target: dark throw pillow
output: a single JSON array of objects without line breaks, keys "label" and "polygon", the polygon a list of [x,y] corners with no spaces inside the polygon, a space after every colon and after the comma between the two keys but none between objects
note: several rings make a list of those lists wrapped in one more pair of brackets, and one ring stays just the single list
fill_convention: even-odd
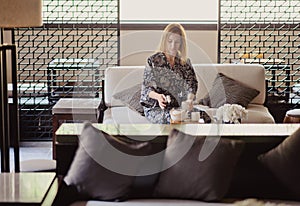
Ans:
[{"label": "dark throw pillow", "polygon": [[147,142],[133,141],[123,141],[93,127],[91,123],[85,123],[80,138],[79,146],[66,177],[64,179],[67,186],[75,186],[79,194],[86,197],[88,199],[115,201],[126,199],[130,192],[130,189],[134,181],[135,176],[138,172],[144,160],[141,158],[139,159],[133,158],[129,155],[135,156],[133,157],[148,155],[151,151],[151,145]]},{"label": "dark throw pillow", "polygon": [[229,77],[228,77],[222,73],[219,73],[214,81],[213,85],[208,94],[202,99],[200,101],[201,104],[214,108],[217,108],[227,103],[230,104],[237,104],[241,105],[246,108],[247,108],[248,104],[259,94],[259,91],[255,89],[249,87]]},{"label": "dark throw pillow", "polygon": [[[161,198],[172,198],[191,199],[209,201],[219,200],[224,197],[229,187],[234,169],[243,147],[244,142],[240,141],[214,137],[210,137],[192,136],[174,129],[170,134],[167,145],[163,166],[169,165],[170,167],[161,173],[158,183],[155,190],[155,196]],[[181,158],[179,162],[177,158]]]},{"label": "dark throw pillow", "polygon": [[144,112],[143,107],[140,103],[141,91],[141,84],[138,84],[134,86],[117,93],[113,95],[113,98],[120,100],[120,101],[134,111],[135,111],[144,116]]},{"label": "dark throw pillow", "polygon": [[283,141],[283,142],[273,149],[264,154],[263,154],[258,157],[259,161],[271,171],[281,183],[285,185],[289,190],[294,193],[294,195],[300,198],[300,163],[299,159],[300,149],[300,127],[291,135]]}]

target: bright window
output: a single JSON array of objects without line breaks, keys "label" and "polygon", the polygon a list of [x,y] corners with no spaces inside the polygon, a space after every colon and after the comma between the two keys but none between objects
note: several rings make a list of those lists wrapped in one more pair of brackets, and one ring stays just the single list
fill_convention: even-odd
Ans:
[{"label": "bright window", "polygon": [[138,22],[142,21],[143,23],[148,22],[170,22],[174,21],[181,22],[217,22],[218,18],[218,1],[216,0],[157,0],[120,0],[120,18],[121,22]]}]

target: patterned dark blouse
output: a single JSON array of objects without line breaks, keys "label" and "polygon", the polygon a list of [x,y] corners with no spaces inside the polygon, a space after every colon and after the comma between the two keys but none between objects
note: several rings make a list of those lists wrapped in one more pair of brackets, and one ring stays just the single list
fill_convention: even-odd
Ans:
[{"label": "patterned dark blouse", "polygon": [[[140,101],[144,108],[144,112],[146,117],[153,123],[164,124],[170,124],[170,115],[169,113],[170,109],[178,107],[181,105],[181,102],[186,100],[189,93],[196,94],[198,84],[194,70],[191,63],[189,59],[187,61],[184,65],[181,64],[180,59],[176,56],[174,65],[173,69],[167,60],[165,53],[159,52],[148,58],[144,73],[144,80],[142,86],[141,97]],[[159,106],[158,101],[149,97],[149,93],[152,91],[166,95],[170,95],[171,101],[163,111]]]}]

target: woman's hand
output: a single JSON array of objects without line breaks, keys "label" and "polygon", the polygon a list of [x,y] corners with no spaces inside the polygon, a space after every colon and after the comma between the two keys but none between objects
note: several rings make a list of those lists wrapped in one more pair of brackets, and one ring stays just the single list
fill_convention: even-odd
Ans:
[{"label": "woman's hand", "polygon": [[149,97],[157,100],[161,109],[164,109],[166,106],[166,96],[163,94],[158,93],[153,91],[152,90],[149,94]]},{"label": "woman's hand", "polygon": [[160,105],[161,109],[164,109],[166,106],[166,98],[164,94],[159,94],[157,98],[158,103],[159,101],[159,107]]}]

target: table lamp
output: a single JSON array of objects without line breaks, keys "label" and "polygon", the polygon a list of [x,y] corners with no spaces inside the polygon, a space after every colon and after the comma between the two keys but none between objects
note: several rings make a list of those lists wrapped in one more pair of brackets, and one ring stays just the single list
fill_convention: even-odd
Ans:
[{"label": "table lamp", "polygon": [[[4,44],[4,28],[12,29],[14,28],[29,27],[42,26],[42,0],[0,0],[0,25],[1,33],[0,50],[0,116],[1,114],[0,123],[1,164],[1,172],[10,172],[9,150],[10,146],[10,140],[13,140],[14,149],[15,169],[16,173],[20,171],[19,142],[19,120],[18,107],[17,74],[17,48],[14,41],[14,34],[12,34],[12,44]],[[11,59],[11,75],[13,88],[12,99],[12,105],[11,110],[9,110],[7,84],[7,75],[9,71],[7,60]],[[11,135],[10,131],[15,131]]]}]

